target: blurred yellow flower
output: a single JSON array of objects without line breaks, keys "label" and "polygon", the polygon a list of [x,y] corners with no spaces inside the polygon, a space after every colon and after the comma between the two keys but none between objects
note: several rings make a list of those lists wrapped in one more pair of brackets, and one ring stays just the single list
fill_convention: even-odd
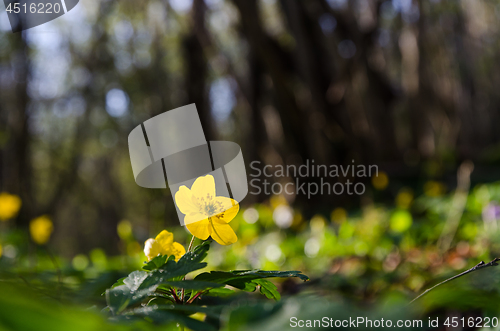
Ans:
[{"label": "blurred yellow flower", "polygon": [[332,211],[331,216],[331,221],[339,224],[347,220],[347,212],[344,208],[338,207]]},{"label": "blurred yellow flower", "polygon": [[311,217],[310,223],[311,231],[314,233],[322,233],[325,227],[326,221],[323,216],[319,215],[315,215],[312,219]]},{"label": "blurred yellow flower", "polygon": [[274,209],[282,205],[288,205],[286,198],[282,195],[272,195],[269,201],[272,208]]},{"label": "blurred yellow flower", "polygon": [[132,237],[132,227],[131,223],[127,220],[123,220],[119,222],[117,226],[117,232],[119,236],[122,240],[126,240]]},{"label": "blurred yellow flower", "polygon": [[437,197],[442,195],[445,193],[446,189],[445,185],[443,183],[435,181],[429,181],[425,183],[424,188],[424,194],[430,197]]},{"label": "blurred yellow flower", "polygon": [[376,175],[377,176],[372,177],[372,184],[376,190],[383,190],[388,186],[389,180],[388,176],[385,172],[381,171]]},{"label": "blurred yellow flower", "polygon": [[2,255],[2,246],[0,243],[0,258]]},{"label": "blurred yellow flower", "polygon": [[21,199],[17,195],[13,195],[5,192],[1,192],[0,195],[0,220],[5,221],[12,218],[16,216],[22,204]]},{"label": "blurred yellow flower", "polygon": [[193,184],[191,190],[185,186],[181,186],[175,195],[175,199],[177,206],[181,212],[185,214],[184,222],[188,230],[196,237],[205,241],[210,236],[217,242],[222,245],[229,245],[235,243],[238,239],[234,231],[228,223],[236,216],[239,210],[239,205],[235,200],[221,196],[216,196],[215,180],[213,176],[209,175],[197,178]]},{"label": "blurred yellow flower", "polygon": [[146,256],[148,261],[159,255],[174,255],[177,260],[186,253],[185,248],[179,243],[173,241],[173,234],[165,230],[164,230],[158,234],[155,239],[151,238],[145,242],[144,252]]},{"label": "blurred yellow flower", "polygon": [[412,189],[404,188],[399,192],[396,197],[396,205],[400,208],[407,209],[411,204],[413,200],[413,194],[411,190]]},{"label": "blurred yellow flower", "polygon": [[141,244],[136,241],[132,241],[128,243],[127,244],[126,248],[128,256],[134,256],[138,255],[141,251]]},{"label": "blurred yellow flower", "polygon": [[51,220],[48,216],[44,215],[33,219],[30,223],[29,228],[32,240],[36,243],[40,245],[47,243],[53,230],[53,224]]}]

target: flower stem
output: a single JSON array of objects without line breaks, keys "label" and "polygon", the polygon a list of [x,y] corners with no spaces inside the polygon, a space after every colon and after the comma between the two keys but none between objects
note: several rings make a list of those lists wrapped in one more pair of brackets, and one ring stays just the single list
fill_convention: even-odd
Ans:
[{"label": "flower stem", "polygon": [[180,301],[176,293],[175,289],[172,289],[170,290],[173,296],[175,301],[178,303],[182,303],[181,299]]},{"label": "flower stem", "polygon": [[188,247],[188,252],[190,252],[192,248],[195,238],[195,236],[193,235],[190,243]]},{"label": "flower stem", "polygon": [[[194,240],[195,240],[195,236],[193,235],[189,245],[188,247],[188,251],[186,252],[190,252],[193,246]],[[184,303],[185,295],[185,291],[184,287],[181,291],[181,303]],[[183,280],[185,280],[185,276],[184,275]]]},{"label": "flower stem", "polygon": [[484,268],[494,266],[498,266],[498,261],[500,261],[500,258],[496,258],[491,261],[488,263],[484,263],[486,262],[482,261],[475,266],[459,274],[439,283],[428,289],[411,301],[409,304],[411,304],[432,290],[441,285],[455,279],[463,276],[467,274],[478,270]]},{"label": "flower stem", "polygon": [[204,293],[207,291],[201,291],[199,292],[189,300],[186,302],[189,304],[193,303],[196,299]]}]

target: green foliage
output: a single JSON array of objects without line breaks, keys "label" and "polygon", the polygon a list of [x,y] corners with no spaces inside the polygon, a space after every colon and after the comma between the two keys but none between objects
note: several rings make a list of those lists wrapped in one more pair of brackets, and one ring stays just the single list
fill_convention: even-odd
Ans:
[{"label": "green foliage", "polygon": [[[94,309],[82,310],[39,295],[32,290],[16,284],[0,282],[0,330],[46,331],[86,331],[103,330],[114,331],[153,330],[154,326],[144,321],[138,320],[125,324],[111,324],[100,314]],[[171,330],[163,327],[162,331]]]},{"label": "green foliage", "polygon": [[260,286],[260,292],[268,298],[273,299],[277,301],[281,299],[281,296],[276,287],[273,283],[265,279],[258,279],[251,281],[254,283]]},{"label": "green foliage", "polygon": [[[60,256],[54,256],[62,276],[60,281],[56,266],[45,250],[38,250],[31,257],[36,263],[37,270],[32,269],[23,246],[25,240],[19,232],[7,231],[1,235],[4,254],[0,259],[0,330],[31,330],[29,324],[46,325],[49,330],[88,330],[92,329],[115,330],[179,330],[179,325],[194,330],[286,330],[291,316],[308,319],[326,316],[339,319],[345,316],[376,316],[388,318],[392,309],[403,307],[424,290],[471,267],[481,260],[489,261],[500,253],[500,230],[496,226],[500,219],[500,183],[479,185],[470,192],[451,247],[448,251],[441,252],[437,244],[452,207],[453,193],[437,196],[420,195],[405,205],[373,204],[359,210],[318,210],[314,216],[303,215],[299,209],[294,209],[294,222],[290,228],[281,229],[273,221],[273,204],[258,204],[253,206],[259,217],[257,221],[249,223],[239,215],[232,223],[239,236],[239,241],[230,247],[202,243],[177,261],[171,256],[159,256],[144,264],[142,255],[136,254],[132,263],[129,255],[106,256],[103,250],[94,249],[89,255],[89,265],[81,270]],[[500,291],[500,267],[480,271],[443,285],[412,304],[412,308],[427,317],[437,311],[440,316],[451,311],[477,311],[486,316],[498,315],[498,298]],[[298,280],[308,280],[300,271],[266,271],[253,269],[303,270],[315,274],[315,281],[307,283],[284,281],[281,286],[269,278],[293,277]],[[29,286],[29,291],[13,292],[4,288],[12,283],[18,288]],[[72,307],[72,303],[95,308],[85,312]],[[384,300],[391,293],[400,297],[388,303]],[[389,310],[377,311],[385,303]],[[30,324],[21,316],[30,315]],[[57,314],[72,316],[66,319]]]},{"label": "green foliage", "polygon": [[175,257],[173,256],[162,255],[154,258],[150,261],[146,263],[143,267],[144,270],[149,270],[147,271],[155,270],[159,268],[167,263],[168,259],[175,259]]},{"label": "green foliage", "polygon": [[145,307],[135,308],[126,314],[142,317],[146,319],[151,321],[156,324],[175,324],[179,323],[192,330],[197,331],[209,331],[216,330],[215,327],[207,323],[196,320],[187,316],[185,311],[173,309],[169,306],[165,307],[161,306],[149,306]]},{"label": "green foliage", "polygon": [[203,313],[212,318],[219,319],[221,310],[217,307],[202,307],[196,305],[201,296],[226,296],[234,294],[233,290],[224,287],[228,285],[246,292],[253,292],[260,287],[260,293],[270,299],[280,300],[281,296],[276,286],[266,278],[281,277],[279,278],[296,277],[306,282],[309,278],[299,271],[279,271],[245,270],[225,272],[221,271],[216,271],[201,273],[192,280],[185,280],[186,275],[207,266],[207,262],[202,262],[207,255],[210,245],[210,241],[205,241],[183,256],[176,262],[174,257],[159,256],[146,263],[142,271],[133,271],[127,277],[119,279],[112,287],[105,291],[107,306],[114,320],[129,320],[135,318],[141,318],[157,324],[180,324],[192,330],[216,330],[215,326],[207,322],[199,321],[189,316],[195,313]]},{"label": "green foliage", "polygon": [[202,273],[195,277],[195,280],[209,281],[222,284],[229,285],[244,291],[251,292],[255,291],[258,285],[260,288],[260,292],[268,298],[278,300],[280,299],[280,295],[275,285],[269,281],[268,281],[263,278],[278,277],[284,278],[287,277],[297,277],[304,281],[310,280],[307,276],[298,271],[273,271],[251,270],[246,270],[242,271],[232,271],[228,272],[218,271],[213,271],[209,273]]}]

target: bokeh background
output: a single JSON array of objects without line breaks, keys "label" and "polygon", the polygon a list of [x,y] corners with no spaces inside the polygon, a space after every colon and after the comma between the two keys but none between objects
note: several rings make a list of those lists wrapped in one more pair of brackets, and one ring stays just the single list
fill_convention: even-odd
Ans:
[{"label": "bokeh background", "polygon": [[[325,195],[315,197],[248,195],[233,226],[240,240],[230,247],[215,246],[208,262],[212,268],[233,269],[238,268],[299,269],[322,283],[321,291],[370,300],[394,289],[412,297],[441,277],[454,274],[498,254],[498,220],[500,216],[500,167],[499,94],[500,2],[495,0],[313,0],[305,1],[273,0],[249,1],[241,0],[83,1],[63,17],[21,33],[12,33],[4,9],[0,8],[0,192],[1,266],[34,275],[47,271],[71,284],[80,284],[104,274],[134,269],[143,264],[143,242],[166,228],[175,233],[175,240],[187,245],[189,234],[179,225],[170,191],[139,188],[134,182],[126,138],[134,127],[157,114],[195,102],[208,140],[231,140],[241,145],[246,163],[256,161],[272,165],[301,164],[310,159],[319,164],[352,164],[379,165],[379,177],[363,179],[367,189],[363,196]],[[295,282],[281,284],[284,294],[300,291]],[[473,286],[498,288],[493,280]],[[111,277],[103,279],[102,288],[114,283]]]}]

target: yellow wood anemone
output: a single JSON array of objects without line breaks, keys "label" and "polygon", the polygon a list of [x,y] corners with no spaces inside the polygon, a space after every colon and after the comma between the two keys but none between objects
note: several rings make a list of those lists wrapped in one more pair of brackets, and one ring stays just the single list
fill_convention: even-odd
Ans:
[{"label": "yellow wood anemone", "polygon": [[188,230],[196,237],[205,241],[210,236],[218,243],[222,245],[229,245],[235,243],[238,239],[234,231],[228,223],[236,216],[239,210],[239,204],[233,199],[221,196],[216,196],[215,181],[213,175],[208,175],[197,178],[190,189],[185,186],[181,186],[175,196],[175,201],[180,211],[185,215],[184,222]]},{"label": "yellow wood anemone", "polygon": [[174,255],[177,260],[186,253],[185,248],[179,243],[173,241],[174,237],[173,234],[163,229],[154,239],[152,238],[148,239],[145,243],[144,252],[146,256],[148,261],[159,255]]},{"label": "yellow wood anemone", "polygon": [[18,196],[10,194],[5,192],[0,192],[0,221],[5,221],[12,218],[16,216],[22,204],[21,200]]}]

